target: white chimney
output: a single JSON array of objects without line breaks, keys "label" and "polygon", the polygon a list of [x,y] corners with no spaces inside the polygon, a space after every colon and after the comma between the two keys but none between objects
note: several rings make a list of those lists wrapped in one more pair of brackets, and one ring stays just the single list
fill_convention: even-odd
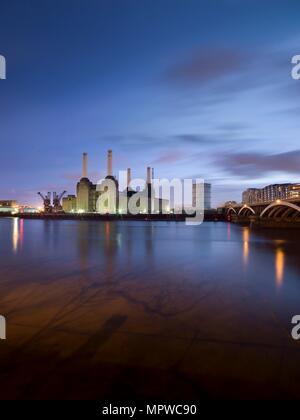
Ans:
[{"label": "white chimney", "polygon": [[112,176],[112,150],[108,150],[107,159],[107,176]]},{"label": "white chimney", "polygon": [[127,187],[129,188],[131,180],[131,170],[129,167],[127,170]]},{"label": "white chimney", "polygon": [[151,167],[147,167],[147,184],[151,184]]},{"label": "white chimney", "polygon": [[87,161],[88,157],[87,153],[83,153],[82,170],[82,178],[87,178]]}]

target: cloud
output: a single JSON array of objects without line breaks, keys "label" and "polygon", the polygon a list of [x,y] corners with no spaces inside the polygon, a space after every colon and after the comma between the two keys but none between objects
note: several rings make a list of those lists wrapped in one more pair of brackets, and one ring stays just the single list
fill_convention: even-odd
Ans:
[{"label": "cloud", "polygon": [[216,161],[216,163],[229,173],[235,176],[242,177],[253,177],[257,178],[273,172],[281,172],[289,174],[299,174],[300,162],[300,150],[295,150],[276,154],[250,153],[252,152],[231,154],[223,156]]},{"label": "cloud", "polygon": [[172,151],[170,151],[162,153],[158,158],[153,161],[153,163],[157,164],[164,163],[174,163],[179,161],[185,158],[185,154],[182,151],[176,150]]},{"label": "cloud", "polygon": [[233,137],[228,138],[228,132],[224,131],[216,134],[205,134],[187,133],[179,134],[172,137],[174,140],[179,141],[185,144],[198,146],[209,146],[218,145],[226,143],[227,144],[230,142],[235,141],[231,138]]},{"label": "cloud", "polygon": [[233,133],[235,133],[246,130],[249,126],[243,123],[231,122],[227,123],[225,123],[218,126],[216,127],[220,130],[224,132],[232,134]]},{"label": "cloud", "polygon": [[151,147],[159,146],[164,140],[164,138],[159,136],[144,134],[146,133],[126,133],[122,134],[118,134],[114,135],[114,134],[103,135],[99,137],[99,141],[106,141],[113,146],[117,145],[125,149],[126,150],[131,147],[135,149],[140,148]]},{"label": "cloud", "polygon": [[184,134],[175,135],[173,139],[178,140],[184,143],[192,144],[196,145],[200,145],[207,144],[211,143],[212,139],[208,136],[207,135],[199,134],[186,133]]},{"label": "cloud", "polygon": [[211,47],[213,48],[199,50],[194,53],[183,61],[177,63],[167,70],[164,76],[165,80],[170,83],[189,84],[203,84],[216,78],[220,78],[237,72],[244,65],[245,61],[244,53],[240,52],[242,51]]}]

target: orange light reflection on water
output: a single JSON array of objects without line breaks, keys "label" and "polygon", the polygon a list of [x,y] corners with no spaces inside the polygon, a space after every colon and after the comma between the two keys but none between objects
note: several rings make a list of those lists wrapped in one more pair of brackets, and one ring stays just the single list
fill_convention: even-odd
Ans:
[{"label": "orange light reflection on water", "polygon": [[18,249],[19,235],[19,220],[18,218],[14,218],[13,221],[12,237],[12,241],[13,251],[16,253]]},{"label": "orange light reflection on water", "polygon": [[249,247],[250,231],[248,227],[245,227],[243,231],[243,256],[244,264],[247,265],[249,260]]},{"label": "orange light reflection on water", "polygon": [[275,267],[276,283],[277,287],[280,287],[282,284],[284,279],[285,263],[285,253],[283,249],[279,247],[279,248],[276,249],[275,258]]}]

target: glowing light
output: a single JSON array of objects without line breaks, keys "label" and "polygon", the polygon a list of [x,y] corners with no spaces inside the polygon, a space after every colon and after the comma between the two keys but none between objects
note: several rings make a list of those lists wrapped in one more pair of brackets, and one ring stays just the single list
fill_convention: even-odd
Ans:
[{"label": "glowing light", "polygon": [[247,226],[243,231],[243,252],[244,264],[246,265],[248,264],[249,256],[249,242],[250,234],[249,229]]},{"label": "glowing light", "polygon": [[19,222],[18,218],[14,218],[13,223],[12,237],[13,251],[16,252],[17,252],[18,247],[19,235]]},{"label": "glowing light", "polygon": [[24,219],[20,219],[19,224],[20,236],[19,234],[20,242],[20,246],[22,249],[24,237]]},{"label": "glowing light", "polygon": [[285,260],[285,254],[283,249],[282,248],[278,248],[276,249],[275,260],[275,267],[276,279],[276,283],[277,287],[280,287],[282,284],[284,278]]},{"label": "glowing light", "polygon": [[276,203],[280,204],[278,203],[281,203],[281,201],[282,200],[278,199],[277,198]]}]

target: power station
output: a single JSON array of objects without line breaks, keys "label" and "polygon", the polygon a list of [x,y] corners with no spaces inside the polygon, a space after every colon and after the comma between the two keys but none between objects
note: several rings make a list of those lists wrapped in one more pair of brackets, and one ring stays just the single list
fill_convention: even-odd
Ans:
[{"label": "power station", "polygon": [[[152,214],[167,213],[169,209],[169,201],[165,199],[155,197],[152,181],[153,177],[153,168],[147,167],[147,181],[144,189],[140,191],[136,191],[130,187],[131,179],[131,169],[127,168],[127,173],[126,188],[122,191],[119,190],[119,182],[113,174],[113,155],[112,150],[108,150],[107,155],[107,174],[104,180],[98,184],[94,184],[88,177],[88,157],[87,153],[83,153],[82,162],[82,176],[76,187],[76,195],[69,195],[63,198],[62,203],[62,208],[65,213],[89,213],[114,214],[131,213],[128,204],[132,197],[140,213]],[[44,199],[45,207],[45,212],[48,204],[47,195]],[[111,188],[112,184],[115,188]]]}]

